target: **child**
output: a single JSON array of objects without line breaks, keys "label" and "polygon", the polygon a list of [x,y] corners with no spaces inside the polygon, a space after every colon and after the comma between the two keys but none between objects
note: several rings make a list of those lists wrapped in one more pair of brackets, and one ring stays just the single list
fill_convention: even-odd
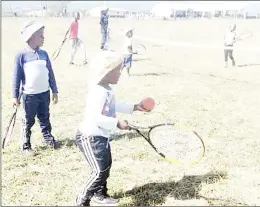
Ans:
[{"label": "child", "polygon": [[60,144],[53,136],[51,133],[52,127],[49,119],[49,115],[50,93],[49,88],[53,91],[52,100],[55,105],[58,101],[58,92],[54,75],[49,57],[46,51],[40,49],[44,42],[44,25],[34,22],[30,22],[25,26],[21,32],[25,42],[27,43],[24,49],[17,54],[15,58],[15,63],[13,77],[13,91],[14,105],[18,106],[20,104],[19,95],[19,90],[22,81],[22,92],[23,106],[25,115],[22,121],[22,151],[26,155],[34,155],[31,146],[31,129],[35,122],[35,116],[37,115],[43,136],[46,144],[53,146],[55,148],[59,148]]},{"label": "child", "polygon": [[87,160],[92,169],[92,176],[85,183],[81,192],[76,199],[76,205],[81,206],[89,206],[91,198],[97,204],[110,205],[114,205],[119,201],[111,197],[107,194],[107,180],[109,176],[112,162],[109,140],[111,133],[117,128],[124,130],[129,129],[128,122],[123,120],[118,120],[116,117],[116,112],[127,113],[133,113],[133,111],[145,111],[140,104],[133,105],[129,104],[126,104],[116,101],[110,85],[116,85],[119,79],[123,61],[123,57],[111,51],[102,51],[93,61],[92,66],[91,64],[92,70],[91,82],[89,83],[89,87],[86,105],[85,117],[76,134],[76,141],[77,145]]},{"label": "child", "polygon": [[108,35],[107,36],[108,28],[108,10],[109,10],[106,6],[105,8],[101,10],[100,22],[101,28],[101,34],[102,38],[101,43],[101,50],[106,50],[105,46],[106,46],[107,39]]},{"label": "child", "polygon": [[69,32],[69,38],[71,42],[71,53],[69,65],[74,65],[73,61],[78,48],[79,47],[81,47],[83,54],[83,65],[87,64],[86,53],[86,49],[84,44],[82,40],[78,38],[78,30],[79,24],[78,26],[78,21],[80,18],[80,14],[79,12],[75,12],[74,17],[74,19],[66,33],[65,36],[66,37]]},{"label": "child", "polygon": [[127,70],[127,74],[130,75],[130,69],[132,65],[132,56],[133,54],[137,54],[137,52],[133,52],[132,41],[133,33],[133,29],[128,29],[126,32],[125,42],[124,45],[123,52],[124,56],[124,60],[123,67],[125,67]]},{"label": "child", "polygon": [[229,47],[228,49],[226,48],[224,50],[225,63],[225,67],[228,67],[228,55],[229,57],[232,61],[232,65],[235,66],[235,61],[233,55],[233,44],[235,43],[236,39],[236,33],[235,35],[236,26],[234,23],[232,26],[231,24],[229,30],[226,34],[224,38],[224,43],[225,47]]}]

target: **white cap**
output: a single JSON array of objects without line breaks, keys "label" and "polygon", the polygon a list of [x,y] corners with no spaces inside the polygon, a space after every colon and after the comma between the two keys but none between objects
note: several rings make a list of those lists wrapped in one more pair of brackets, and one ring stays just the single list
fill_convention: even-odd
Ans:
[{"label": "white cap", "polygon": [[108,73],[116,68],[121,64],[123,63],[123,56],[115,52],[111,51],[100,51],[91,62],[90,65],[90,69],[91,73],[89,77],[89,84],[97,85]]},{"label": "white cap", "polygon": [[40,23],[34,22],[36,21],[33,21],[26,23],[22,29],[21,33],[24,40],[26,42],[30,39],[32,35],[40,29],[44,27],[44,25]]}]

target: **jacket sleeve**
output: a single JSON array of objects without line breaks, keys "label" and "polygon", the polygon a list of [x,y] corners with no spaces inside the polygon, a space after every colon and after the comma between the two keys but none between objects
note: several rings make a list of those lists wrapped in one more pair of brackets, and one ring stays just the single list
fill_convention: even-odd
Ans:
[{"label": "jacket sleeve", "polygon": [[49,71],[49,84],[51,89],[53,93],[58,93],[58,91],[56,81],[55,76],[53,71],[51,62],[47,53],[46,52],[47,60],[47,67]]},{"label": "jacket sleeve", "polygon": [[22,58],[23,58],[21,53],[18,53],[15,57],[14,64],[13,79],[12,86],[13,98],[18,98],[19,96],[19,92],[22,79],[23,73]]}]

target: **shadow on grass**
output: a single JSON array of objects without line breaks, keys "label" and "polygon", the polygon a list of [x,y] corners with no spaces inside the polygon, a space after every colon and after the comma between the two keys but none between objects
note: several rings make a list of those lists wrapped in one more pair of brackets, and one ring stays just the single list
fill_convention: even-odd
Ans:
[{"label": "shadow on grass", "polygon": [[235,66],[237,67],[243,67],[256,66],[260,66],[260,64],[256,64],[250,63],[252,64],[243,64]]},{"label": "shadow on grass", "polygon": [[[66,138],[58,141],[60,141],[60,148],[65,147],[69,147],[76,146],[75,139]],[[45,144],[42,145],[44,146],[37,146],[37,148],[36,149],[41,151],[46,150],[54,149],[54,148]]]},{"label": "shadow on grass", "polygon": [[[117,134],[111,135],[113,136],[109,139],[112,141],[117,141],[121,139],[131,139],[136,138],[141,136],[136,132],[134,131],[130,131],[122,134]],[[146,132],[141,132],[145,134],[143,135],[147,135],[147,134]]]},{"label": "shadow on grass", "polygon": [[150,60],[150,58],[144,57],[136,57],[138,58],[133,58],[132,62],[133,60],[133,62],[137,62],[141,61]]},{"label": "shadow on grass", "polygon": [[131,74],[131,76],[157,76],[166,75],[170,75],[170,73],[140,73],[138,74]]},{"label": "shadow on grass", "polygon": [[137,206],[151,206],[160,205],[166,202],[166,197],[170,196],[178,200],[186,200],[204,198],[199,195],[203,184],[211,184],[216,183],[219,181],[227,178],[227,173],[223,172],[210,172],[204,175],[192,176],[184,176],[180,181],[176,182],[172,181],[163,183],[149,183],[142,186],[133,188],[132,190],[115,194],[115,197],[120,198],[127,197],[131,197],[133,201],[132,205]]}]

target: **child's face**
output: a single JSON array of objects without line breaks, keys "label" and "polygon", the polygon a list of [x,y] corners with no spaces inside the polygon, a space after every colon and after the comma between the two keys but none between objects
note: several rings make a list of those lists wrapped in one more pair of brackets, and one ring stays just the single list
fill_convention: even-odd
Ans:
[{"label": "child's face", "polygon": [[78,21],[80,18],[80,13],[78,12],[76,12],[75,17]]},{"label": "child's face", "polygon": [[44,28],[41,28],[41,29],[34,33],[30,39],[30,42],[37,47],[39,47],[43,46],[44,42]]},{"label": "child's face", "polygon": [[104,78],[105,81],[109,84],[117,84],[119,80],[121,74],[122,66],[122,62],[118,67],[108,73]]},{"label": "child's face", "polygon": [[127,37],[132,37],[133,35],[133,31],[132,30],[127,33]]}]

